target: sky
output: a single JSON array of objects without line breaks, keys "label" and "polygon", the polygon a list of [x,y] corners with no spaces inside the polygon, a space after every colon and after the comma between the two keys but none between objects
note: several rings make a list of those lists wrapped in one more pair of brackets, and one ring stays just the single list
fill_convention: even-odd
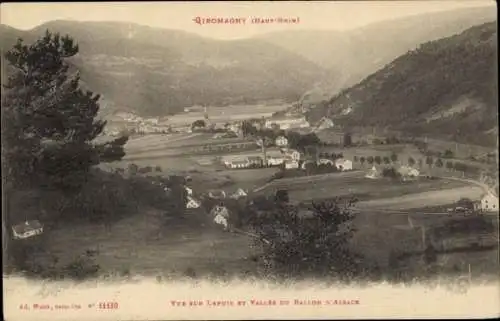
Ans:
[{"label": "sky", "polygon": [[[2,3],[0,11],[0,23],[20,29],[27,30],[49,21],[56,20],[101,21],[125,21],[153,27],[182,30],[217,39],[232,39],[245,38],[272,31],[313,29],[328,30],[343,30],[356,28],[375,22],[417,14],[450,10],[468,7],[490,6],[496,11],[494,0],[428,0],[426,1],[337,1],[282,2],[278,1],[218,2],[121,2],[104,3],[100,2],[58,3]],[[196,17],[205,18],[246,18],[245,23],[233,24],[199,24],[195,22]],[[260,24],[251,23],[251,19],[256,17],[263,18],[298,18],[298,24],[280,24],[276,23]]]}]

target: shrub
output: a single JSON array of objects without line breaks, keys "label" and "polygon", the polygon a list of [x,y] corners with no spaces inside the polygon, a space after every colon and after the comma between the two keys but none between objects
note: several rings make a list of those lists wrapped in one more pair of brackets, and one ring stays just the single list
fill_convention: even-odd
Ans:
[{"label": "shrub", "polygon": [[382,171],[382,175],[383,177],[392,178],[397,178],[401,177],[400,173],[393,168],[393,167],[389,168],[384,168]]},{"label": "shrub", "polygon": [[454,153],[450,150],[448,149],[443,153],[443,157],[446,158],[452,158],[454,157]]},{"label": "shrub", "polygon": [[137,174],[139,169],[139,168],[136,164],[132,163],[128,165],[128,172],[133,175]]}]

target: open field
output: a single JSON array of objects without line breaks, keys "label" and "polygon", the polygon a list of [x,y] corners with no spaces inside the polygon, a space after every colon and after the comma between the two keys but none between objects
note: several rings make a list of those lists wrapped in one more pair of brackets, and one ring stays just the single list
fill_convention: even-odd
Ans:
[{"label": "open field", "polygon": [[[428,228],[444,224],[450,219],[447,215],[419,214],[412,214],[408,215],[401,213],[397,214],[393,214],[382,211],[372,210],[374,211],[363,211],[356,215],[354,225],[357,229],[352,241],[354,248],[359,250],[368,258],[376,262],[381,266],[387,266],[389,263],[389,256],[391,251],[404,251],[417,252],[423,250],[423,237],[421,228],[419,226],[424,225]],[[470,263],[475,276],[484,273],[495,274],[499,267],[498,248],[485,251],[474,251],[440,254],[438,258],[440,265],[450,269],[455,267],[462,272],[466,272]],[[491,222],[497,227],[496,231],[494,235],[498,238],[498,218],[491,218]],[[410,226],[408,216],[410,216],[414,229]]]},{"label": "open field", "polygon": [[[452,203],[463,197],[468,197],[472,199],[480,199],[484,192],[480,187],[474,186],[463,186],[463,184],[458,184],[450,183],[450,185],[443,186],[431,185],[421,188],[426,192],[409,192],[410,195],[404,195],[393,197],[387,196],[382,199],[376,199],[364,200],[358,205],[361,207],[375,209],[379,208],[399,210],[400,209],[408,209],[426,206],[435,206]],[[377,193],[377,195],[389,195],[389,192],[383,192],[381,193]]]},{"label": "open field", "polygon": [[[200,211],[189,213],[183,218],[169,218],[154,210],[145,210],[139,214],[124,219],[114,224],[108,232],[100,225],[89,224],[47,231],[51,235],[46,239],[45,250],[60,258],[59,264],[66,264],[87,250],[98,250],[97,263],[101,266],[103,275],[111,272],[173,277],[186,275],[211,276],[252,273],[258,268],[248,257],[259,252],[253,245],[253,240],[246,235],[224,232],[212,225],[204,213]],[[423,237],[419,228],[409,229],[408,215],[373,211],[357,213],[353,224],[357,229],[350,245],[372,262],[376,262],[381,267],[386,267],[389,263],[390,252],[396,250],[407,250],[418,251],[421,247]],[[476,275],[480,273],[494,273],[498,267],[498,250],[484,252],[477,252],[445,254],[440,259],[443,265],[463,267],[470,263]],[[444,216],[427,215],[425,221],[426,226],[440,225]],[[423,214],[410,214],[415,224],[422,224]],[[39,253],[36,257],[43,257],[45,253]],[[71,249],[66,244],[72,244]]]},{"label": "open field", "polygon": [[[112,226],[111,230],[107,231],[101,226],[92,224],[47,231],[50,235],[43,247],[52,254],[60,258],[59,264],[66,264],[87,250],[98,250],[97,262],[105,272],[126,273],[145,275],[182,275],[192,270],[198,275],[202,273],[219,275],[232,271],[242,272],[245,268],[250,269],[250,263],[244,258],[252,253],[251,239],[244,235],[224,232],[214,227],[203,217],[194,219],[188,216],[185,220],[173,219],[169,220],[160,213],[152,210],[146,210],[142,213],[122,220]],[[44,257],[43,253],[38,253],[38,257]]]},{"label": "open field", "polygon": [[386,179],[373,180],[364,178],[364,172],[354,171],[355,172],[336,173],[328,175],[313,176],[275,180],[259,193],[263,193],[279,189],[287,189],[292,201],[298,202],[316,199],[325,199],[333,197],[344,197],[352,195],[357,197],[361,204],[383,208],[387,207],[392,208],[420,207],[425,206],[427,197],[433,203],[427,205],[433,205],[437,202],[443,202],[450,203],[450,199],[455,201],[464,196],[473,197],[479,197],[483,190],[478,187],[469,187],[467,183],[457,181],[439,180],[420,180],[403,182]]},{"label": "open field", "polygon": [[234,192],[237,188],[241,188],[245,190],[251,190],[257,186],[264,185],[272,175],[279,170],[275,168],[265,168],[263,169],[252,169],[230,170],[195,172],[188,173],[192,177],[192,181],[189,185],[193,188],[194,192],[202,193],[209,189],[217,188],[225,190],[227,192]]}]

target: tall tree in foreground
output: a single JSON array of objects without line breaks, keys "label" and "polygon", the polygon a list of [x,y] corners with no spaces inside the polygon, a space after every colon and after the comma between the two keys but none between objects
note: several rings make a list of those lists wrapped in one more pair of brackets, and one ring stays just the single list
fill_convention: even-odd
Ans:
[{"label": "tall tree in foreground", "polygon": [[2,152],[3,174],[9,182],[15,185],[47,185],[60,188],[77,187],[83,183],[90,167],[99,163],[120,160],[125,154],[123,148],[128,138],[122,137],[108,143],[94,144],[94,139],[102,133],[106,122],[97,119],[99,108],[99,95],[81,89],[79,73],[70,73],[66,60],[78,54],[79,49],[72,38],[48,32],[43,37],[30,45],[26,45],[21,38],[13,48],[5,53],[5,59],[13,70],[6,83],[2,95]]}]

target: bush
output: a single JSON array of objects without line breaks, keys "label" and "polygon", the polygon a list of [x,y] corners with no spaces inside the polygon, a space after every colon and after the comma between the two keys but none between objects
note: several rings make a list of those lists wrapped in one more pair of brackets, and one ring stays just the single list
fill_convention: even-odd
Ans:
[{"label": "bush", "polygon": [[382,171],[382,175],[383,177],[392,178],[400,178],[401,176],[401,174],[392,167],[390,168],[384,168]]},{"label": "bush", "polygon": [[128,165],[128,172],[133,175],[137,174],[139,169],[139,168],[136,164],[132,163]]},{"label": "bush", "polygon": [[454,156],[454,154],[451,150],[447,149],[443,154],[443,158],[453,158]]},{"label": "bush", "polygon": [[162,172],[162,170],[161,166],[156,166],[155,169],[156,172]]}]

